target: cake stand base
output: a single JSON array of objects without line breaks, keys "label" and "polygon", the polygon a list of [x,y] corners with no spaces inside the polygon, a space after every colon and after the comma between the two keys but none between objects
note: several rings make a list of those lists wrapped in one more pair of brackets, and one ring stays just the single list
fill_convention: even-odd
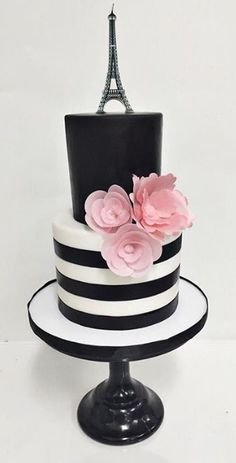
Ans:
[{"label": "cake stand base", "polygon": [[156,393],[135,379],[131,378],[129,368],[129,361],[123,362],[110,362],[110,373],[109,378],[101,383],[85,395],[79,406],[77,415],[79,423],[84,432],[97,441],[108,444],[117,445],[130,444],[138,442],[148,437],[159,428],[164,416],[164,408],[161,400]]},{"label": "cake stand base", "polygon": [[28,305],[29,322],[35,334],[50,346],[58,351],[71,356],[99,362],[109,362],[110,368],[110,377],[85,395],[78,408],[77,414],[79,423],[84,432],[92,438],[103,443],[115,445],[133,444],[148,437],[157,430],[163,420],[164,410],[161,400],[152,390],[130,376],[129,367],[129,362],[153,357],[164,354],[180,347],[200,332],[206,322],[208,311],[207,297],[197,285],[185,278],[181,277],[180,282],[178,307],[172,316],[162,322],[146,327],[130,330],[114,331],[89,328],[74,323],[65,318],[58,309],[57,298],[57,289],[55,280],[48,282],[34,294]]}]

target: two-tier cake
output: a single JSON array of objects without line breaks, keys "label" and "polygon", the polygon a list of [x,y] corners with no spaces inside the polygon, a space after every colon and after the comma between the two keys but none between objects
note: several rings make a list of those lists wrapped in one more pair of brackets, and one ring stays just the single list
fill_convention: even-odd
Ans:
[{"label": "two-tier cake", "polygon": [[[53,233],[56,258],[56,269],[58,285],[58,306],[63,315],[72,321],[90,327],[117,330],[137,328],[160,322],[170,316],[176,309],[178,302],[178,288],[182,230],[191,225],[191,215],[188,208],[187,201],[181,193],[175,189],[175,177],[171,174],[161,176],[162,113],[136,113],[132,111],[121,83],[118,67],[115,34],[115,16],[113,12],[109,17],[110,36],[108,74],[101,102],[97,114],[84,114],[66,115],[65,120],[73,210],[65,210],[53,220]],[[117,99],[124,103],[127,113],[104,113],[104,105],[110,99]],[[115,78],[117,89],[111,89],[111,82]]]}]

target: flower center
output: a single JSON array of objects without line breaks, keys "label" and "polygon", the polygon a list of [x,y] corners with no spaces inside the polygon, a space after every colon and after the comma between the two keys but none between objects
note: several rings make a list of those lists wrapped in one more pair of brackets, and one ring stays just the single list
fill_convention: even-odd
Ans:
[{"label": "flower center", "polygon": [[127,244],[124,249],[125,249],[125,252],[129,254],[133,253],[134,249],[134,246],[130,244]]},{"label": "flower center", "polygon": [[117,216],[117,211],[113,209],[109,209],[107,212],[107,216],[110,218],[116,218]]}]

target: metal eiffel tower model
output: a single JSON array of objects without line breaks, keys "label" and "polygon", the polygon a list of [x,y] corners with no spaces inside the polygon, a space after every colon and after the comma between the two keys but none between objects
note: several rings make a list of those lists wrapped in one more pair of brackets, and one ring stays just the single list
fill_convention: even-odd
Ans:
[{"label": "metal eiffel tower model", "polygon": [[[117,100],[121,102],[125,107],[127,113],[132,113],[133,111],[126,96],[125,91],[122,85],[118,65],[118,59],[116,41],[116,37],[115,26],[116,16],[113,11],[114,7],[113,3],[111,12],[108,17],[109,21],[109,55],[108,70],[105,85],[97,113],[104,113],[104,107],[106,103],[110,100]],[[116,83],[116,89],[111,88],[111,82],[113,78]]]}]

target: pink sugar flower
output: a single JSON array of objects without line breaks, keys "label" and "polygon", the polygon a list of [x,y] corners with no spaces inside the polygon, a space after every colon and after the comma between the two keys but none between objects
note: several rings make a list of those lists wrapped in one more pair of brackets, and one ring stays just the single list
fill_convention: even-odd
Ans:
[{"label": "pink sugar flower", "polygon": [[119,227],[132,221],[132,208],[127,194],[124,189],[117,185],[112,185],[107,192],[102,190],[95,191],[88,196],[85,202],[85,213],[86,211],[85,219],[88,225],[95,231],[102,233],[115,233]]},{"label": "pink sugar flower", "polygon": [[102,246],[102,257],[106,260],[107,264],[111,271],[120,276],[130,276],[136,278],[143,276],[149,269],[155,260],[160,258],[162,251],[162,247],[159,241],[152,239],[145,231],[141,229],[135,224],[127,224],[120,227],[118,231],[114,234],[107,235]]},{"label": "pink sugar flower", "polygon": [[171,174],[159,176],[155,173],[151,173],[148,177],[141,177],[133,176],[133,193],[129,194],[133,204],[133,210],[134,218],[138,225],[149,233],[154,239],[162,240],[168,235],[177,235],[184,229],[191,226],[193,217],[188,207],[187,199],[178,191],[174,189],[176,178]]}]

